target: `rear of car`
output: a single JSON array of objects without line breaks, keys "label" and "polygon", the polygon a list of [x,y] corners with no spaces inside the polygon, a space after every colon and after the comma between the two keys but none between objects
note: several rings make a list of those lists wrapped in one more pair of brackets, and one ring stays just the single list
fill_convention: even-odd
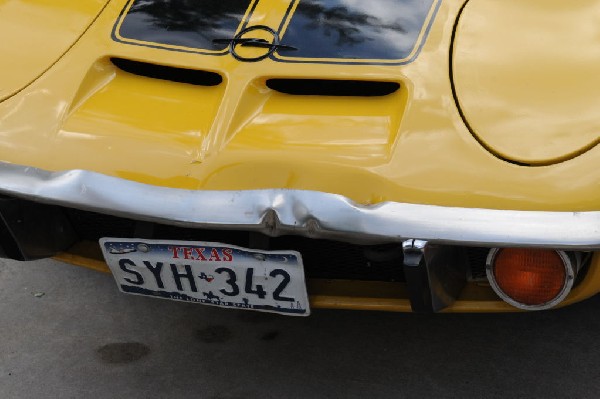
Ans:
[{"label": "rear of car", "polygon": [[[600,172],[598,167],[600,114],[596,113],[598,46],[590,27],[596,25],[599,6],[589,0],[568,7],[559,2],[536,1],[382,0],[363,2],[342,0],[152,1],[133,0],[85,1],[48,5],[44,2],[18,1],[0,5],[0,27],[12,20],[11,41],[1,46],[4,73],[0,95],[0,214],[3,226],[0,241],[4,257],[23,260],[51,257],[113,273],[122,292],[232,307],[308,316],[311,307],[428,312],[537,310],[574,303],[600,291],[597,250],[600,246]],[[35,35],[26,35],[24,27],[32,15],[48,16],[48,23],[36,25]],[[56,42],[46,46],[45,35],[57,36]]]}]

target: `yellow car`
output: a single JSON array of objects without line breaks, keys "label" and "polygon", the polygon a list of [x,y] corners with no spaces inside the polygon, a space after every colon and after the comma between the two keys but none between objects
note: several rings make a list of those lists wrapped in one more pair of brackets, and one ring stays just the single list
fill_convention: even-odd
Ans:
[{"label": "yellow car", "polygon": [[420,312],[541,310],[576,302],[600,292],[600,40],[600,2],[592,0],[368,0],[0,0],[0,243],[4,257],[22,260],[50,257],[112,273],[121,292],[221,306],[303,316],[316,307]]}]

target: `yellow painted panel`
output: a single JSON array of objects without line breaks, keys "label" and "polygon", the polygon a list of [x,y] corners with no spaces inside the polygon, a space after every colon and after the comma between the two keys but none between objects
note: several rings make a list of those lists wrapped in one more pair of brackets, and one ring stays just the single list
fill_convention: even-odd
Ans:
[{"label": "yellow painted panel", "polygon": [[232,129],[228,136],[233,137],[228,147],[232,149],[270,149],[276,151],[298,151],[316,153],[326,153],[330,157],[337,156],[351,159],[364,158],[387,158],[395,141],[400,125],[401,117],[407,102],[407,92],[404,87],[389,95],[372,97],[358,96],[297,95],[282,93],[269,89],[263,81],[250,84],[240,100],[245,106],[240,112],[233,115]]},{"label": "yellow painted panel", "polygon": [[[127,0],[112,1],[78,42],[41,77],[16,95],[0,103],[0,160],[50,170],[85,169],[155,185],[191,189],[223,189],[284,188],[318,190],[344,195],[357,202],[370,204],[387,201],[498,209],[581,211],[600,209],[600,147],[596,147],[566,162],[535,168],[511,164],[496,157],[478,143],[463,122],[454,101],[449,73],[450,46],[454,24],[463,0],[443,1],[417,59],[405,65],[341,65],[285,63],[268,59],[257,62],[240,62],[228,54],[214,56],[117,42],[110,34]],[[263,83],[266,78],[338,79],[400,82],[402,91],[383,98],[304,98],[269,92]],[[219,73],[225,79],[219,87],[206,88],[132,75],[114,69],[106,60],[112,57]],[[274,15],[262,10],[253,23],[275,24],[279,2]],[[550,154],[554,144],[551,140],[539,142]],[[529,0],[526,4],[545,4],[543,0]]]},{"label": "yellow painted panel", "polygon": [[[119,70],[107,59],[94,64],[85,79],[74,101],[74,107],[56,135],[55,146],[71,154],[71,159],[76,161],[85,169],[94,169],[112,154],[119,154],[120,159],[113,160],[113,166],[129,177],[133,176],[130,166],[137,165],[140,170],[153,168],[157,160],[173,164],[190,163],[198,156],[222,98],[224,85],[210,86],[195,85],[141,76]],[[93,150],[101,151],[103,156],[90,157],[85,154]]]},{"label": "yellow painted panel", "polygon": [[0,62],[0,100],[10,96],[36,78],[48,68],[76,41],[105,5],[108,0],[1,0],[0,6]]},{"label": "yellow painted panel", "polygon": [[534,1],[514,0],[493,1],[483,0],[469,0],[458,24],[454,49],[453,75],[458,99],[465,116],[475,135],[494,152],[505,158],[523,163],[546,164],[574,157],[600,142],[600,75],[597,70],[600,63],[600,3],[595,0],[580,0],[573,2],[557,0]]}]

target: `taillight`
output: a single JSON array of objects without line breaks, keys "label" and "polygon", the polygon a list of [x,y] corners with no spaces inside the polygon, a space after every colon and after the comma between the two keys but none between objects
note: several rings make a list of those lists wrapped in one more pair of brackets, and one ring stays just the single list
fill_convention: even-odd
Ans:
[{"label": "taillight", "polygon": [[496,293],[508,303],[518,308],[530,310],[539,310],[551,308],[561,302],[569,293],[573,285],[574,280],[579,269],[581,256],[563,251],[549,249],[527,248],[499,248],[490,250],[487,260],[486,268],[488,280]]}]

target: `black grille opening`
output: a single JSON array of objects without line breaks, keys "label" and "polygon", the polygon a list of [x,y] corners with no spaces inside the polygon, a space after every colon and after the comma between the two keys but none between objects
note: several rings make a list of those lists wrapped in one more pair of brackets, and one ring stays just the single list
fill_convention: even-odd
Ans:
[{"label": "black grille opening", "polygon": [[466,247],[466,253],[468,262],[469,270],[469,280],[477,282],[487,282],[486,265],[487,257],[490,251],[490,248],[480,247]]},{"label": "black grille opening", "polygon": [[364,97],[385,96],[394,93],[400,88],[400,84],[395,82],[364,81],[354,80],[336,80],[314,79],[268,79],[266,85],[271,89],[285,94],[296,95],[335,96],[347,96]]},{"label": "black grille opening", "polygon": [[174,67],[167,66],[118,58],[111,58],[111,62],[118,68],[126,72],[155,79],[166,80],[181,83],[203,86],[216,86],[222,83],[223,79],[219,74],[213,72]]},{"label": "black grille opening", "polygon": [[[307,278],[377,281],[404,281],[402,250],[399,244],[373,245],[360,245],[320,239],[313,239],[297,236],[269,237],[268,250],[295,250],[301,254]],[[102,237],[136,238],[136,226],[139,222],[124,218],[71,209],[65,209],[67,214],[75,230],[82,240],[97,242]],[[188,241],[203,241],[224,243],[249,248],[251,243],[250,234],[259,234],[245,231],[213,230],[185,228],[169,225],[153,224],[151,238]]]},{"label": "black grille opening", "polygon": [[272,249],[289,250],[297,250],[302,256],[306,273],[309,278],[378,281],[388,281],[392,282],[405,281],[403,269],[403,256],[388,259],[373,259],[370,253],[382,251],[385,245],[374,246],[356,245],[341,242],[326,240],[319,240],[302,237],[289,236],[272,239]]}]

